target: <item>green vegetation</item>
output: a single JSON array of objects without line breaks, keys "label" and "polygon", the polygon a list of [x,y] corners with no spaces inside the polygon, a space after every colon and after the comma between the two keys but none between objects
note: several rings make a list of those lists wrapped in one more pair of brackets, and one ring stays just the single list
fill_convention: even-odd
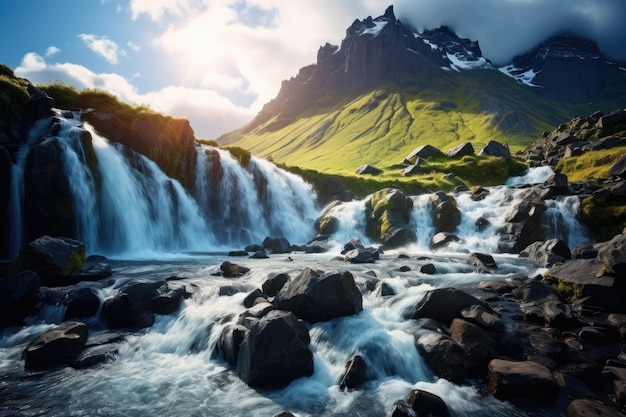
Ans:
[{"label": "green vegetation", "polygon": [[570,181],[577,181],[592,178],[600,179],[605,178],[612,178],[608,173],[609,169],[626,153],[626,146],[621,146],[612,149],[587,152],[579,156],[562,159],[555,168],[555,171],[567,175]]},{"label": "green vegetation", "polygon": [[232,146],[230,147],[224,147],[223,149],[229,152],[238,160],[239,164],[243,167],[248,167],[248,165],[252,155],[249,151],[239,147]]},{"label": "green vegetation", "polygon": [[0,63],[0,128],[4,128],[9,123],[22,121],[24,113],[24,109],[30,98],[27,89],[28,82],[15,76],[10,68]]},{"label": "green vegetation", "polygon": [[597,199],[592,196],[584,198],[581,202],[580,211],[583,221],[589,228],[592,238],[597,241],[604,241],[610,239],[614,236],[621,233],[626,227],[626,201],[619,204],[615,202],[611,203]]}]

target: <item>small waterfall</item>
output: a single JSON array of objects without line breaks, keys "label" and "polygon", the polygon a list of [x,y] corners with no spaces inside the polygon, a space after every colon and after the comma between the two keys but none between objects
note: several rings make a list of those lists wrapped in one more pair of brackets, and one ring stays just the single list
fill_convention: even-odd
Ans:
[{"label": "small waterfall", "polygon": [[570,249],[580,245],[591,243],[587,236],[587,232],[584,227],[577,219],[580,206],[580,198],[574,195],[554,200],[546,200],[547,209],[542,216],[542,225],[546,232],[546,239],[560,239],[567,243]]},{"label": "small waterfall", "polygon": [[50,119],[41,119],[35,123],[29,131],[25,142],[23,142],[16,153],[15,160],[11,168],[11,177],[9,201],[9,238],[8,259],[15,258],[24,244],[24,227],[23,220],[24,198],[24,174],[26,161],[29,150],[34,144],[46,131],[50,125]]},{"label": "small waterfall", "polygon": [[342,245],[353,239],[358,239],[368,246],[371,243],[369,238],[367,238],[365,231],[366,220],[365,215],[365,203],[368,199],[339,203],[328,210],[327,214],[338,219],[338,230],[333,234],[332,238],[338,245]]},{"label": "small waterfall", "polygon": [[278,168],[269,162],[252,157],[246,169],[227,151],[208,146],[201,146],[198,150],[194,195],[209,223],[209,228],[215,236],[220,236],[220,242],[225,245],[247,245],[251,243],[261,243],[266,236],[282,236],[294,243],[303,243],[313,235],[313,224],[318,212],[315,202],[312,187],[300,178]]},{"label": "small waterfall", "polygon": [[528,169],[524,175],[520,176],[514,176],[509,178],[505,184],[507,186],[514,186],[532,184],[539,184],[545,182],[554,172],[550,166],[542,166]]},{"label": "small waterfall", "polygon": [[435,229],[433,223],[431,211],[432,211],[432,203],[428,194],[412,197],[413,203],[413,210],[411,214],[410,225],[415,229],[417,236],[417,246],[422,249],[428,249],[430,240],[435,233]]}]

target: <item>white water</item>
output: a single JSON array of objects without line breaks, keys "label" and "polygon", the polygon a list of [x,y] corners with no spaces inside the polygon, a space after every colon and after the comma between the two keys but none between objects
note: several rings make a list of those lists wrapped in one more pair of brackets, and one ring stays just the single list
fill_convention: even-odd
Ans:
[{"label": "white water", "polygon": [[567,196],[565,197],[546,201],[547,210],[542,216],[542,224],[546,233],[546,239],[559,239],[565,241],[571,250],[580,245],[591,243],[587,236],[587,232],[584,226],[576,220],[580,206],[580,197],[576,196]]}]

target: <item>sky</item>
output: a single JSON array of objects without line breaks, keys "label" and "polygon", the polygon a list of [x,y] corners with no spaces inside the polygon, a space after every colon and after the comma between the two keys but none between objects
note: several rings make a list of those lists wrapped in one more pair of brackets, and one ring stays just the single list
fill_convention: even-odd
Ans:
[{"label": "sky", "polygon": [[263,105],[278,95],[282,81],[295,76],[301,67],[315,63],[318,48],[328,42],[339,46],[353,20],[380,16],[392,3],[397,18],[419,31],[449,25],[461,36],[479,41],[484,56],[496,64],[508,64],[515,55],[526,52],[543,40],[559,32],[570,31],[595,40],[606,55],[626,62],[626,0],[263,0],[0,0],[0,62],[14,69],[16,74],[36,84],[60,81],[77,89],[92,88],[105,89],[130,104],[144,105],[167,114],[188,118],[198,138],[211,139],[238,128],[253,119]]}]

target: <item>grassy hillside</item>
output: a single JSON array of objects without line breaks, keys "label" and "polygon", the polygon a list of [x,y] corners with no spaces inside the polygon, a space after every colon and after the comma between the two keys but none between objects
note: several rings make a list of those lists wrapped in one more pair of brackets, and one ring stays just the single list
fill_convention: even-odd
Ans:
[{"label": "grassy hillside", "polygon": [[331,91],[298,116],[287,118],[278,115],[255,127],[254,122],[217,140],[223,144],[233,144],[250,150],[254,155],[271,158],[278,163],[342,175],[353,174],[356,168],[365,163],[373,164],[385,170],[399,163],[415,148],[426,143],[445,151],[470,140],[477,152],[490,140],[508,143],[512,151],[521,149],[545,131],[553,130],[559,123],[580,114],[587,114],[606,105],[608,110],[615,107],[614,103],[560,102],[543,97],[496,71],[470,71],[461,73],[441,70],[439,77],[426,79],[414,78],[395,83],[391,82],[381,83],[372,89],[350,97],[342,97]]}]

